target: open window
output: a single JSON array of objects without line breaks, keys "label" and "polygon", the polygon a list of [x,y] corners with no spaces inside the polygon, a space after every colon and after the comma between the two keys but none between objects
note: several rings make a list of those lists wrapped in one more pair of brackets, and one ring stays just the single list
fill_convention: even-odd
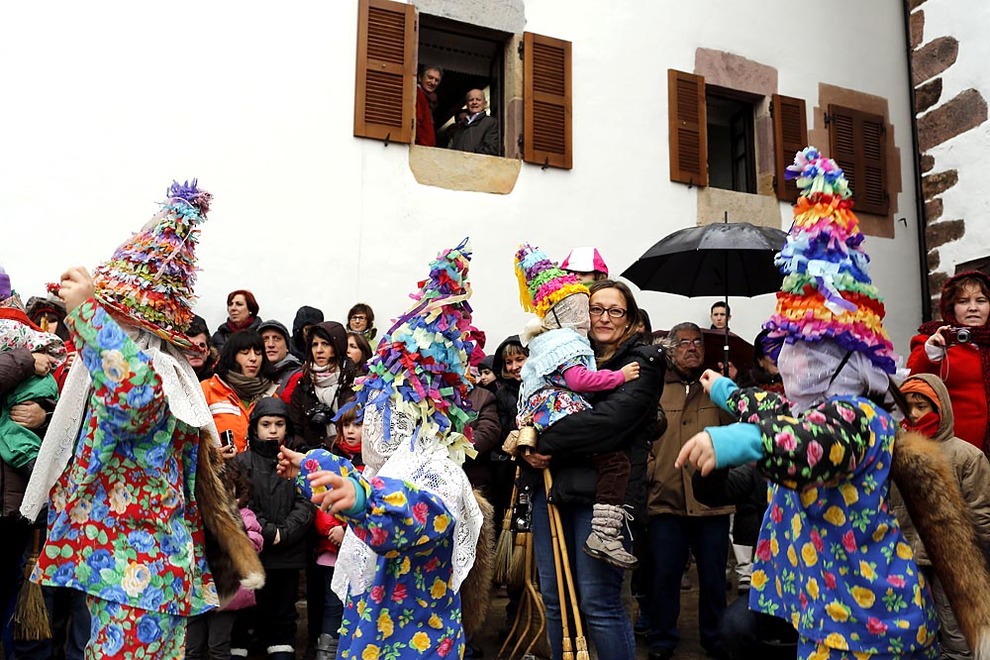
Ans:
[{"label": "open window", "polygon": [[709,186],[752,194],[756,194],[756,163],[754,137],[754,105],[759,101],[759,97],[707,84],[705,91],[707,126],[707,149]]},{"label": "open window", "polygon": [[[525,32],[518,50],[514,47],[520,36],[445,18],[419,13],[414,5],[386,0],[360,0],[359,11],[354,136],[409,144],[414,141],[417,66],[438,65],[444,72],[433,111],[434,126],[439,133],[455,119],[469,89],[484,90],[490,114],[498,123],[500,154],[513,155],[521,152],[522,160],[548,167],[570,168],[572,164],[571,125],[571,43]],[[446,136],[440,133],[436,146],[446,147]],[[513,90],[524,89],[521,105]]]},{"label": "open window", "polygon": [[[668,104],[670,175],[672,181],[703,187],[707,186],[746,193],[776,194],[779,199],[793,201],[797,199],[797,187],[784,179],[784,168],[793,161],[794,153],[807,146],[808,132],[804,100],[772,94],[769,106],[773,135],[768,122],[759,123],[757,118],[767,114],[767,97],[722,86],[706,84],[704,76],[670,69],[668,73]],[[757,149],[773,143],[776,170],[759,170],[758,163],[768,162],[769,158],[758,157]]]}]

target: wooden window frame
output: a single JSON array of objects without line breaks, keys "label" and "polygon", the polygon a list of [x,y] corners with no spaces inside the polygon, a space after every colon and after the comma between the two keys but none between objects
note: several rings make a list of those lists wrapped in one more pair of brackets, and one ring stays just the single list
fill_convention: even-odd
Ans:
[{"label": "wooden window frame", "polygon": [[793,163],[795,154],[808,146],[808,128],[806,106],[804,99],[773,94],[771,100],[770,112],[773,125],[775,163],[774,186],[776,196],[779,200],[795,203],[800,195],[795,180],[787,180],[785,173],[786,168]]},{"label": "wooden window frame", "polygon": [[571,170],[573,164],[572,125],[572,42],[532,33],[523,32],[523,160],[529,163]]},{"label": "wooden window frame", "polygon": [[887,217],[890,210],[890,197],[887,176],[887,135],[886,122],[884,116],[830,103],[824,120],[829,136],[829,154],[844,171],[853,194],[854,211]]}]

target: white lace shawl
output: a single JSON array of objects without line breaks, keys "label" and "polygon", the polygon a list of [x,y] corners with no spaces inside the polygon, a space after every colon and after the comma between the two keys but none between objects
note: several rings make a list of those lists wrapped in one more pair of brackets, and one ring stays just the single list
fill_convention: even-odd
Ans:
[{"label": "white lace shawl", "polygon": [[[21,514],[33,522],[47,503],[50,491],[71,460],[86,415],[89,399],[92,394],[92,381],[82,359],[76,359],[70,369],[43,442],[20,508]],[[219,437],[199,382],[193,369],[182,351],[168,342],[151,333],[121,324],[140,349],[148,356],[161,381],[171,415],[193,427],[206,431],[218,446]]]},{"label": "white lace shawl", "polygon": [[[473,565],[482,522],[482,514],[462,466],[451,458],[450,446],[443,439],[421,433],[417,438],[415,449],[411,445],[414,424],[412,416],[392,409],[390,413],[390,438],[385,438],[383,412],[372,404],[365,409],[363,431],[362,452],[366,465],[363,475],[367,480],[379,476],[405,480],[435,495],[444,503],[454,520],[453,574],[451,588],[457,591]],[[343,600],[363,593],[372,585],[379,556],[348,527],[339,551],[332,584],[333,591]],[[393,406],[390,401],[384,405]]]}]

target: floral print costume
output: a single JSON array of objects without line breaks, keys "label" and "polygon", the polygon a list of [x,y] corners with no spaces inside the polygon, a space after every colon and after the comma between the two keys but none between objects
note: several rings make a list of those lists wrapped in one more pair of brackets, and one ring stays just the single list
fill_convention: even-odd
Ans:
[{"label": "floral print costume", "polygon": [[822,657],[820,645],[836,652],[849,651],[860,657],[933,657],[938,621],[930,592],[887,502],[892,451],[897,426],[891,417],[867,399],[853,396],[835,396],[797,416],[791,416],[788,401],[776,394],[751,389],[740,390],[727,378],[718,379],[712,389],[712,400],[744,423],[706,430],[712,436],[718,467],[753,459],[774,484],[755,554],[750,596],[751,609],[790,620],[801,636],[800,658]]},{"label": "floral print costume", "polygon": [[[204,530],[193,494],[200,431],[170,415],[160,381],[148,358],[97,302],[91,298],[65,317],[82,361],[91,376],[93,388],[72,462],[52,490],[48,517],[49,535],[32,579],[46,585],[71,587],[88,593],[95,630],[86,651],[87,657],[148,658],[182,657],[184,632],[176,641],[171,630],[167,643],[159,643],[155,630],[172,627],[185,631],[181,618],[202,613],[218,605],[215,587],[203,554]],[[157,614],[143,624],[147,614]],[[131,621],[132,630],[120,622]]]},{"label": "floral print costume", "polygon": [[372,587],[364,593],[347,595],[340,632],[339,659],[372,660],[391,658],[460,658],[463,652],[464,641],[459,594],[451,589],[454,518],[438,497],[400,479],[379,476],[366,481],[349,461],[322,449],[307,453],[296,484],[305,495],[313,494],[305,475],[320,470],[330,470],[353,480],[357,489],[357,502],[353,510],[340,514],[358,538],[374,550],[378,557]]}]

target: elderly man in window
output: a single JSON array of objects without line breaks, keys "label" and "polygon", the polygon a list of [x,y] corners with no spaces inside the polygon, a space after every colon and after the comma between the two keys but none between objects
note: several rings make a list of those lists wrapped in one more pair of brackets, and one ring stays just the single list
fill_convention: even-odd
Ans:
[{"label": "elderly man in window", "polygon": [[499,155],[500,151],[498,141],[498,125],[497,120],[486,113],[487,104],[483,90],[473,89],[466,94],[466,103],[467,111],[460,114],[450,141],[450,149],[489,155]]}]

